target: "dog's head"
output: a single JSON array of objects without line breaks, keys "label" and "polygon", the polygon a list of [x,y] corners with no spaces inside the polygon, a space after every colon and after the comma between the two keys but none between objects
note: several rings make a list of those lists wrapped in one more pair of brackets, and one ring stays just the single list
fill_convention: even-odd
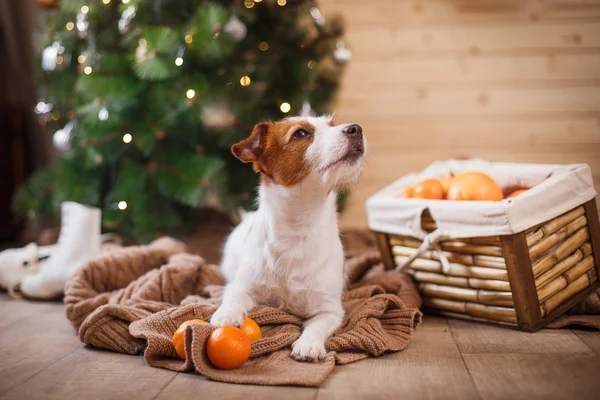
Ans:
[{"label": "dog's head", "polygon": [[330,117],[292,117],[276,122],[263,122],[256,125],[248,138],[232,146],[232,153],[243,162],[251,162],[255,171],[260,172],[266,180],[288,188],[303,182],[307,177],[318,177],[321,184],[330,188],[351,184],[357,181],[363,166],[363,157],[366,152],[367,144],[359,125],[353,124],[334,125]]}]

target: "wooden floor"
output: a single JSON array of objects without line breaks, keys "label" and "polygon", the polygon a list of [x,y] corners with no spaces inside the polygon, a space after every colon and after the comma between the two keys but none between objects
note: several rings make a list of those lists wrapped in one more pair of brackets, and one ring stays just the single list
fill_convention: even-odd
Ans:
[{"label": "wooden floor", "polygon": [[547,330],[532,334],[466,322],[428,317],[415,334],[412,342],[405,351],[338,367],[319,389],[308,388],[247,386],[213,382],[193,373],[180,373],[149,367],[140,356],[123,355],[84,347],[67,321],[61,303],[40,303],[10,300],[5,294],[0,294],[0,399],[176,399],[208,399],[213,398],[236,399],[419,399],[423,398],[464,399],[597,399],[600,392],[600,333],[587,331]]}]

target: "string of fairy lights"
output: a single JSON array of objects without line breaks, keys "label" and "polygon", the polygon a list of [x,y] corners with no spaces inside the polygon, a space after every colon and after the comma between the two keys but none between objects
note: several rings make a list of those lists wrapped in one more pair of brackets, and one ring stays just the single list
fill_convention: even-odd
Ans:
[{"label": "string of fairy lights", "polygon": [[[42,68],[46,71],[53,71],[61,64],[70,62],[70,55],[66,54],[63,46],[57,40],[42,51]],[[58,151],[69,151],[74,127],[74,113],[70,112],[68,123],[53,134],[53,142]],[[218,26],[213,35],[216,40],[223,31],[227,33],[236,41],[242,41],[246,36],[247,26],[234,15],[222,28]],[[86,38],[89,25],[88,15],[91,11],[89,5],[83,5],[77,14],[75,21],[67,21],[64,28],[68,31],[76,30],[80,38]],[[122,13],[118,25],[119,31],[122,35],[129,30],[129,26],[136,13],[136,6],[132,3]],[[184,35],[182,45],[179,49],[173,63],[178,67],[183,67],[185,60],[185,48],[193,44],[194,39],[192,34],[188,32]],[[136,51],[136,60],[139,62],[156,55],[156,51],[148,48],[148,42],[140,37]],[[92,59],[87,53],[77,55],[78,70],[86,75],[91,75],[94,71]],[[351,51],[345,47],[343,42],[339,41],[333,54],[335,60],[340,63],[345,63],[351,59]],[[51,119],[57,121],[61,117],[57,110],[53,111],[53,105],[40,100],[34,109],[37,114],[45,114],[50,112]],[[96,102],[99,106],[97,118],[102,121],[106,121],[110,116],[109,110],[101,100],[97,98]],[[325,22],[320,10],[313,6],[310,10],[310,14],[317,25],[323,26]],[[278,101],[278,108],[285,115],[292,110],[292,105],[286,101]],[[251,77],[243,74],[238,81],[242,87],[250,87],[253,83]],[[190,88],[185,91],[185,97],[190,105],[198,94],[194,89]],[[134,140],[132,133],[127,132],[121,136],[122,142],[127,145],[131,144]],[[244,0],[243,4],[247,9],[251,9],[264,0]],[[267,41],[261,41],[258,45],[258,49],[262,52],[266,52],[271,48]],[[112,1],[120,1],[125,5],[129,4],[132,0],[100,0],[106,6],[110,5]],[[311,109],[309,102],[303,102],[302,107],[302,113],[309,113]],[[125,210],[128,206],[124,200],[117,203],[118,210]],[[165,133],[158,128],[154,135],[159,139],[165,138]],[[283,7],[287,6],[287,0],[275,0],[278,6]],[[309,69],[315,68],[316,63],[313,59],[306,64]],[[104,160],[100,154],[96,154],[96,161],[100,163]],[[231,121],[235,119],[231,116],[225,115],[224,120]],[[115,135],[110,135],[110,140],[114,140]],[[116,134],[117,138],[121,135]]]},{"label": "string of fairy lights", "polygon": [[[312,6],[310,13],[318,24],[323,24],[324,20],[318,8]],[[242,22],[238,19],[233,17],[231,25],[236,25],[235,29],[238,31],[237,35],[240,35],[239,31],[244,30],[242,37],[238,36],[242,39],[245,35],[245,26],[241,28]],[[131,19],[135,14],[135,6],[130,6],[123,14],[124,19]],[[285,114],[291,112],[291,105],[284,101],[279,104],[280,111]],[[252,83],[251,78],[247,75],[243,75],[239,81],[241,86],[248,87]],[[175,59],[174,62],[177,67],[181,67],[184,64],[183,51],[182,49]],[[244,6],[249,9],[254,7],[256,3],[260,3],[264,0],[244,0]],[[78,18],[78,24],[77,26],[80,31],[87,29],[87,25],[84,22],[83,18]],[[147,44],[144,39],[140,39],[139,46],[142,52],[147,52]],[[192,44],[193,40],[192,34],[187,33],[184,38],[184,42],[188,45]],[[261,51],[267,51],[270,45],[263,40],[258,46]],[[90,75],[93,71],[92,66],[87,65],[82,68],[83,74]],[[190,89],[186,91],[186,96],[188,100],[192,100],[195,96],[195,91]],[[66,29],[70,31],[75,28],[76,24],[70,21],[66,23]],[[77,59],[80,64],[84,64],[87,58],[84,54],[80,54]],[[83,16],[87,15],[90,9],[85,4],[80,11]],[[277,0],[277,5],[283,7],[287,5],[287,0]],[[339,57],[341,51],[348,49],[340,48],[339,44],[335,51]],[[63,58],[59,54],[55,63],[60,64],[63,62]],[[314,65],[314,61],[309,61],[308,67],[312,69]],[[103,4],[107,5],[111,3],[111,0],[102,0]],[[124,4],[128,4],[131,0],[120,0]],[[349,54],[344,54],[341,58],[345,57],[349,58]],[[216,38],[220,32],[215,32]],[[100,115],[106,115],[105,111]]]}]

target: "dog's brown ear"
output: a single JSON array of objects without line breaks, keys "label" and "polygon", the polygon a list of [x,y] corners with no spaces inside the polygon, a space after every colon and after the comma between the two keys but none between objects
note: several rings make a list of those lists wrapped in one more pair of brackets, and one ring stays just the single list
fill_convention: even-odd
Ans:
[{"label": "dog's brown ear", "polygon": [[231,150],[234,155],[244,163],[253,162],[257,161],[263,152],[263,143],[268,131],[269,123],[262,122],[257,124],[248,138],[237,143],[232,146]]}]

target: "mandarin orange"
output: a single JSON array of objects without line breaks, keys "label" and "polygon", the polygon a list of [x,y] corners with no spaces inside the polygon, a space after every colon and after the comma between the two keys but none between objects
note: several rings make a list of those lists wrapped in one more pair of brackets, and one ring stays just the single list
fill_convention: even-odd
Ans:
[{"label": "mandarin orange", "polygon": [[483,173],[479,172],[464,172],[454,177],[448,191],[447,198],[449,200],[476,200],[499,201],[503,200],[503,194],[502,190],[495,180]]},{"label": "mandarin orange", "polygon": [[529,189],[520,189],[515,191],[514,191],[507,196],[506,198],[513,198],[523,193]]},{"label": "mandarin orange", "polygon": [[445,176],[447,177],[440,178],[439,181],[442,185],[444,190],[444,198],[446,198],[450,186],[453,179],[453,177],[451,176]]},{"label": "mandarin orange", "polygon": [[187,326],[193,323],[206,324],[207,322],[203,320],[199,319],[194,319],[183,322],[175,332],[173,336],[172,341],[176,351],[177,355],[181,358],[185,360],[186,356],[184,345],[185,329],[186,331]]},{"label": "mandarin orange", "polygon": [[259,326],[254,320],[250,318],[246,318],[242,325],[241,324],[240,329],[249,339],[251,343],[262,338],[262,332]]},{"label": "mandarin orange", "polygon": [[399,195],[399,197],[404,198],[410,198],[414,197],[414,186],[410,186],[406,188],[405,188],[403,192]]},{"label": "mandarin orange", "polygon": [[214,366],[220,369],[234,369],[240,367],[246,362],[250,355],[251,349],[251,343],[249,338],[240,329],[230,326],[223,326],[214,330],[209,337],[206,348],[208,357]]},{"label": "mandarin orange", "polygon": [[439,180],[435,179],[427,179],[422,181],[417,185],[415,186],[414,191],[413,198],[431,199],[443,199],[444,193],[444,189],[442,185]]}]

